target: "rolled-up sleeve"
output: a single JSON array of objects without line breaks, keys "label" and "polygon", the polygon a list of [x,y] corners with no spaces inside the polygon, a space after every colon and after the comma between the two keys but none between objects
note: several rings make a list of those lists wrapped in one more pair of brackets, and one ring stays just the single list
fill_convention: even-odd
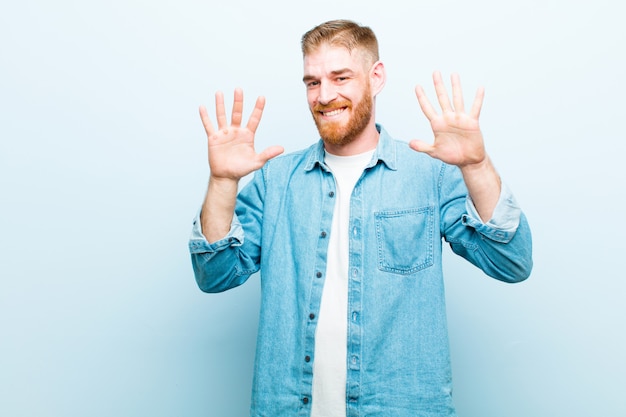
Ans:
[{"label": "rolled-up sleeve", "polygon": [[258,266],[256,262],[240,250],[244,243],[244,230],[236,215],[233,218],[230,230],[224,238],[212,243],[208,242],[202,232],[199,213],[194,219],[190,238],[188,244],[195,277],[199,288],[205,292],[221,292],[238,286],[244,283],[250,275],[258,270]]},{"label": "rolled-up sleeve", "polygon": [[461,200],[457,198],[465,189],[462,178],[458,177],[451,183],[453,188],[450,192],[452,208],[445,210],[445,237],[455,253],[463,257],[484,271],[487,275],[506,282],[517,282],[527,279],[532,269],[532,236],[527,220],[510,189],[506,184],[502,184],[500,195],[492,216],[486,223],[482,221],[473,203],[467,194],[463,195],[464,206],[454,202]]},{"label": "rolled-up sleeve", "polygon": [[243,229],[236,215],[233,218],[229,232],[225,237],[215,242],[211,243],[208,242],[203,233],[200,218],[200,210],[193,221],[191,235],[189,241],[189,249],[191,254],[199,254],[203,253],[212,254],[231,246],[241,246],[244,241],[244,234]]},{"label": "rolled-up sleeve", "polygon": [[469,194],[466,200],[466,213],[462,219],[464,225],[472,227],[481,234],[495,241],[506,243],[510,241],[514,235],[519,225],[521,216],[521,209],[510,189],[504,182],[501,187],[501,191],[499,199],[490,220],[486,223],[482,221]]}]

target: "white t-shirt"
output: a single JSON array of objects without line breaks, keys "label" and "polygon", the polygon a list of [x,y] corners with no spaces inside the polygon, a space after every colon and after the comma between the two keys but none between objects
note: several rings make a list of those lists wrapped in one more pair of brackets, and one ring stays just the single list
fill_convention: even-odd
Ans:
[{"label": "white t-shirt", "polygon": [[315,341],[315,352],[313,368],[312,417],[346,417],[347,340],[349,243],[350,198],[354,187],[365,167],[370,161],[374,150],[362,154],[344,157],[325,153],[325,161],[335,177],[337,192],[328,248],[326,277],[324,283]]}]

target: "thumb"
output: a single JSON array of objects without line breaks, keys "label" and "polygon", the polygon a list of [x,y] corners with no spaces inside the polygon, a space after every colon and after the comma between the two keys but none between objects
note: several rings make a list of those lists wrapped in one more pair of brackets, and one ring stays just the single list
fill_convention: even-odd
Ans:
[{"label": "thumb", "polygon": [[434,150],[434,146],[426,143],[420,140],[411,140],[409,143],[409,147],[414,150],[418,152],[422,152],[431,155]]},{"label": "thumb", "polygon": [[283,153],[285,149],[281,146],[272,146],[267,148],[260,153],[259,153],[258,157],[263,164],[269,160]]}]

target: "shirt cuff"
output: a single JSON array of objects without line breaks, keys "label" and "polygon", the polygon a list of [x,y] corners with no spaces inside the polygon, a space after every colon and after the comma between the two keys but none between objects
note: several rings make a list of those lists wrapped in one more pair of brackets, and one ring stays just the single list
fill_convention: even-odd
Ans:
[{"label": "shirt cuff", "polygon": [[465,225],[472,227],[480,233],[493,240],[506,243],[512,239],[519,225],[521,214],[521,209],[511,191],[506,184],[502,183],[500,196],[491,218],[486,224],[482,221],[469,194],[466,200],[466,206],[467,214],[464,215],[462,220]]},{"label": "shirt cuff", "polygon": [[213,243],[209,243],[203,234],[200,218],[200,210],[194,218],[189,245],[189,249],[192,254],[205,253],[213,253],[224,249],[231,246],[239,246],[243,244],[244,238],[243,229],[236,215],[233,215],[233,219],[231,223],[231,227],[227,235],[223,238]]}]

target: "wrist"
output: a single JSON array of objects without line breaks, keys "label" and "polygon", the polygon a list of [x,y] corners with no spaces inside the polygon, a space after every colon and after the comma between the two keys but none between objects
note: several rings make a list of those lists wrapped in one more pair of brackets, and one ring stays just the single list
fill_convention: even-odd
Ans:
[{"label": "wrist", "polygon": [[217,191],[221,191],[221,193],[236,191],[238,188],[239,181],[240,180],[226,177],[218,177],[210,174],[209,181],[209,188],[213,189]]},{"label": "wrist", "polygon": [[490,172],[495,172],[495,169],[488,155],[486,155],[482,160],[478,162],[474,162],[461,165],[459,167],[463,175],[483,175]]}]

